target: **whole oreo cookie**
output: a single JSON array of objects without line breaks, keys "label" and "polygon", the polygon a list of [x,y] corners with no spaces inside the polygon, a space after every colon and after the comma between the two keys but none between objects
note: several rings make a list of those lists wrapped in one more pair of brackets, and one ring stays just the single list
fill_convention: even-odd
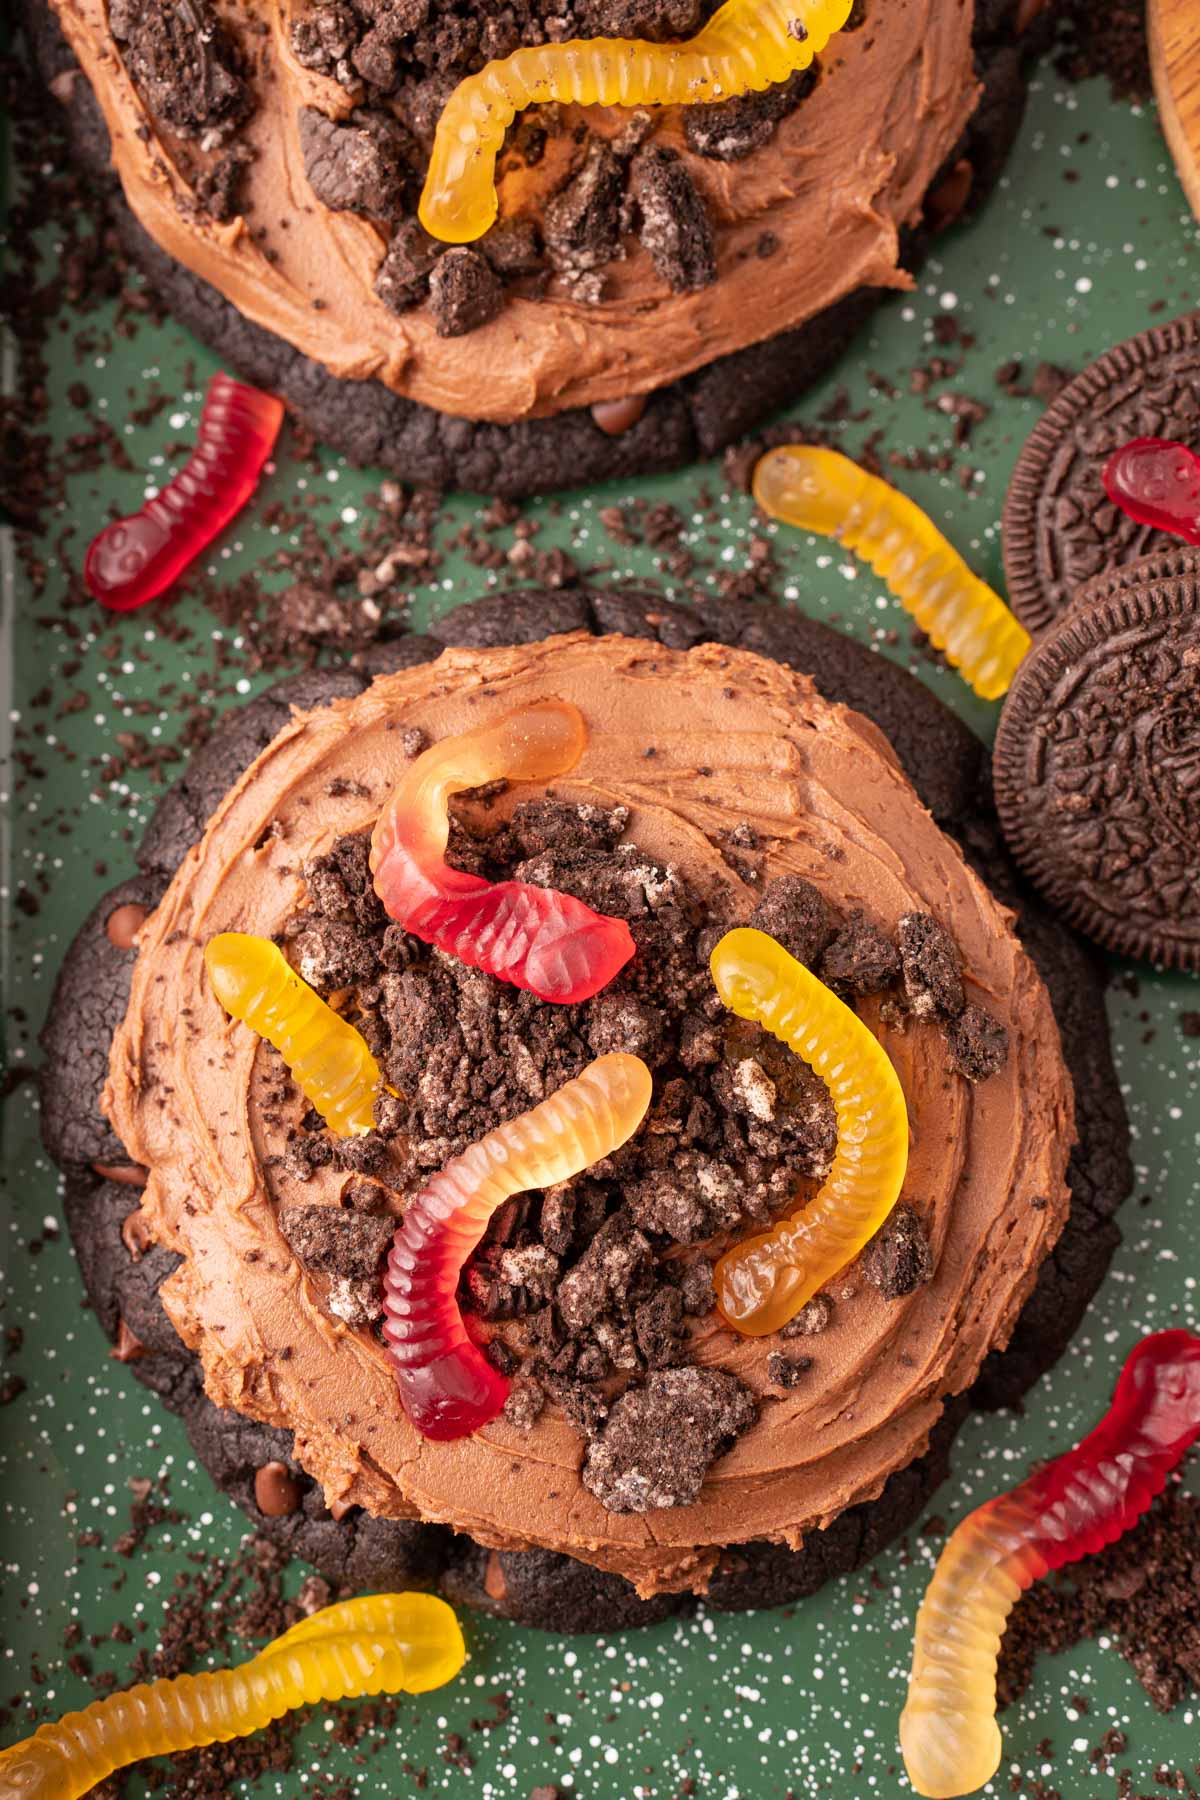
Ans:
[{"label": "whole oreo cookie", "polygon": [[1172,323],[1143,332],[1098,358],[1061,391],[1027,440],[1012,476],[1003,519],[1004,555],[1010,605],[1033,634],[1045,629],[1069,609],[1079,588],[1109,568],[1125,566],[1174,542],[1169,536],[1136,523],[1107,499],[1101,475],[1110,454],[1131,439],[1147,436],[1182,440],[1200,448],[1200,313],[1191,313]]},{"label": "whole oreo cookie", "polygon": [[[523,590],[458,607],[421,636],[380,643],[349,667],[298,676],[228,714],[154,812],[139,852],[140,887],[125,884],[99,903],[63,965],[43,1042],[49,1052],[42,1077],[46,1147],[68,1174],[67,1217],[91,1303],[134,1374],[183,1417],[193,1448],[218,1485],[264,1533],[338,1583],[383,1588],[422,1584],[518,1623],[561,1632],[609,1631],[655,1621],[692,1603],[673,1593],[642,1602],[623,1580],[551,1551],[494,1552],[419,1521],[374,1519],[356,1507],[336,1518],[296,1459],[290,1434],[220,1409],[204,1394],[197,1358],[177,1339],[158,1294],[176,1259],[159,1248],[141,1246],[131,1225],[138,1189],[100,1173],[124,1155],[98,1109],[109,1044],[127,1003],[132,956],[106,929],[116,907],[132,897],[151,905],[227,790],[287,719],[291,705],[313,707],[364,689],[375,675],[433,660],[448,644],[472,647],[528,642],[571,629],[640,636],[676,649],[711,640],[742,648],[810,672],[824,696],[864,711],[885,731],[924,802],[1002,899],[1020,908],[1020,933],[1050,990],[1076,1092],[1080,1137],[1070,1162],[1071,1215],[1004,1352],[991,1355],[972,1394],[949,1402],[925,1456],[893,1475],[877,1500],[851,1508],[795,1552],[766,1542],[732,1546],[713,1576],[709,1602],[726,1611],[786,1603],[861,1565],[913,1524],[946,1474],[950,1444],[970,1406],[1012,1405],[1065,1348],[1120,1239],[1112,1217],[1131,1185],[1127,1125],[1108,1047],[1101,972],[1084,946],[1020,886],[999,838],[980,744],[928,690],[898,668],[816,622],[775,608],[714,600],[697,609],[667,602],[648,590]],[[71,1033],[77,1054],[59,1054]]]},{"label": "whole oreo cookie", "polygon": [[1005,834],[1016,860],[1059,912],[1106,948],[1178,968],[1200,970],[1200,556],[1185,550],[1105,575],[1082,589],[1072,610],[1038,643],[1017,674],[1001,715],[994,760],[997,805]]},{"label": "whole oreo cookie", "polygon": [[[836,362],[881,301],[883,289],[859,288],[800,326],[716,360],[652,393],[629,427],[609,436],[586,407],[506,425],[463,419],[410,400],[375,380],[341,380],[275,334],[245,319],[219,291],[167,255],[139,224],[113,174],[107,126],[86,82],[62,36],[47,0],[23,0],[23,16],[39,73],[53,92],[66,95],[65,108],[73,149],[84,166],[106,186],[113,219],[125,251],[157,289],[173,314],[244,378],[278,393],[315,434],[357,464],[382,466],[408,481],[511,497],[671,469],[717,453],[811,386]],[[919,263],[937,234],[984,200],[1003,170],[1024,115],[1028,66],[1044,39],[1044,25],[1026,0],[978,0],[975,11],[975,58],[982,90],[980,103],[959,142],[929,187],[923,222],[902,234],[901,257],[906,269]]]}]

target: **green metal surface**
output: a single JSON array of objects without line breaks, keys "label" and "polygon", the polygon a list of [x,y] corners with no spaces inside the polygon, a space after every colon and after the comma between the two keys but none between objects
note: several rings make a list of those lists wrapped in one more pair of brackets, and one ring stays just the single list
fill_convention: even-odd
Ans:
[{"label": "green metal surface", "polygon": [[[525,1797],[538,1782],[556,1782],[587,1800],[674,1796],[686,1775],[708,1796],[891,1796],[906,1791],[894,1740],[912,1619],[937,1543],[918,1539],[792,1612],[693,1619],[610,1640],[562,1641],[468,1617],[471,1660],[459,1684],[425,1702],[404,1703],[393,1742],[361,1768],[344,1751],[322,1766],[371,1800],[412,1792],[401,1761],[428,1767],[429,1793]],[[1077,365],[1122,336],[1197,303],[1199,241],[1152,115],[1113,105],[1101,88],[1067,89],[1043,73],[1007,180],[979,220],[943,239],[913,294],[892,299],[846,361],[798,411],[812,419],[845,383],[852,415],[869,403],[871,420],[843,426],[850,449],[879,427],[887,450],[950,445],[953,422],[908,392],[910,366],[935,351],[931,321],[946,311],[977,338],[954,388],[989,399],[993,410],[953,461],[983,470],[967,491],[955,475],[900,475],[986,577],[1000,579],[999,515],[1010,466],[1040,407],[993,387],[993,370],[1011,358]],[[29,1385],[0,1415],[0,1515],[5,1571],[0,1701],[27,1690],[31,1657],[44,1679],[32,1692],[48,1714],[87,1702],[91,1690],[63,1666],[62,1633],[72,1619],[99,1634],[120,1617],[158,1621],[173,1577],[195,1548],[232,1550],[245,1526],[193,1462],[181,1427],[108,1356],[62,1232],[58,1180],[39,1147],[33,1087],[18,1083],[5,1100],[5,1324],[25,1333],[8,1367]],[[96,781],[95,760],[122,728],[169,741],[180,727],[178,705],[158,698],[164,678],[200,698],[240,644],[194,599],[116,619],[83,608],[62,619],[63,581],[54,573],[41,600],[23,590],[6,549],[3,603],[12,713],[38,766],[14,787],[5,846],[3,947],[11,1067],[36,1063],[35,1037],[63,949],[100,891],[131,868],[128,827],[141,828],[156,795],[147,775],[132,773],[116,795]],[[1138,969],[1138,985],[1113,988],[1110,1014],[1134,1128],[1138,1195],[1124,1210],[1125,1243],[1067,1358],[1033,1393],[1023,1417],[974,1418],[963,1432],[937,1509],[951,1520],[1075,1438],[1103,1407],[1122,1356],[1144,1329],[1198,1320],[1194,1244],[1200,1230],[1198,1041],[1182,1036],[1179,1013],[1200,1006],[1200,984]],[[1006,1761],[993,1791],[1034,1796],[1039,1779],[1068,1800],[1113,1794],[1116,1783],[1093,1768],[1088,1752],[1109,1724],[1127,1730],[1136,1793],[1148,1791],[1161,1761],[1192,1769],[1200,1750],[1194,1707],[1160,1719],[1113,1647],[1095,1643],[1041,1665],[1028,1699],[1004,1718]],[[64,389],[81,376],[99,397],[139,473],[77,477],[69,497],[76,555],[113,505],[129,510],[162,475],[164,445],[189,435],[213,360],[176,327],[150,328],[75,367],[69,334],[56,337],[51,377],[56,432],[77,428]],[[903,656],[908,624],[865,574],[811,541],[780,537],[780,601],[835,620],[866,641],[897,629]],[[274,547],[262,506],[304,481],[353,546],[364,493],[378,482],[326,455],[319,469],[290,460],[285,444],[260,497],[210,559],[221,576],[251,567]],[[711,466],[637,485],[644,498],[671,500],[736,569],[746,554],[752,511]],[[525,509],[542,526],[538,544],[569,547],[582,565],[611,556],[615,577],[655,575],[655,552],[611,545],[595,515],[629,494],[609,489]],[[127,1522],[129,1479],[166,1471],[185,1524],[159,1529],[117,1594],[111,1543]],[[481,592],[488,579],[448,549],[436,590],[417,597],[412,622]],[[193,358],[195,385],[149,426],[130,427],[125,416],[151,375],[178,389]],[[952,675],[921,664],[918,672],[986,736],[995,716]],[[512,1691],[511,1720],[484,1734],[470,1730],[488,1693]],[[29,710],[29,698],[44,685],[89,696],[81,711]],[[256,1796],[302,1794],[310,1758],[302,1750],[292,1774],[262,1779]],[[466,1772],[441,1761],[446,1731],[461,1731],[476,1762]],[[13,904],[16,887],[44,876],[48,890],[35,917]],[[460,497],[443,514],[442,545],[481,505]],[[113,1642],[94,1661],[125,1679],[132,1650]],[[702,487],[718,498],[719,528],[700,517]],[[182,645],[163,634],[167,620],[193,628]],[[873,370],[900,390],[893,399],[872,390]],[[78,1533],[92,1527],[104,1546],[78,1550]],[[1069,1706],[1076,1693],[1089,1698],[1086,1718]]]}]

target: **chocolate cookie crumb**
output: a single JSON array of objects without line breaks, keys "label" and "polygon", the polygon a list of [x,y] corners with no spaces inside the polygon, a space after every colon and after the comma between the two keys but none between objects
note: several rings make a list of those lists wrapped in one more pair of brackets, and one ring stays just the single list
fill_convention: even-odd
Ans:
[{"label": "chocolate cookie crumb", "polygon": [[702,1316],[712,1310],[715,1304],[715,1293],[712,1264],[706,1258],[701,1258],[686,1265],[679,1278],[679,1288],[684,1311],[691,1316]]},{"label": "chocolate cookie crumb", "polygon": [[468,334],[494,318],[503,307],[503,288],[495,272],[485,258],[467,247],[457,247],[448,251],[438,259],[429,277],[429,298],[437,335],[448,338]]},{"label": "chocolate cookie crumb", "polygon": [[901,958],[896,946],[879,928],[858,912],[845,924],[825,950],[817,966],[819,978],[835,989],[854,995],[869,995],[894,986],[901,978]]},{"label": "chocolate cookie crumb", "polygon": [[823,1294],[818,1294],[809,1300],[791,1320],[781,1329],[780,1336],[787,1339],[817,1335],[827,1328],[832,1318],[834,1308],[832,1300]]},{"label": "chocolate cookie crumb", "polygon": [[678,1359],[683,1338],[683,1301],[678,1289],[663,1285],[635,1308],[634,1329],[637,1346],[648,1368],[659,1369],[668,1367]]},{"label": "chocolate cookie crumb", "polygon": [[599,138],[591,138],[582,167],[562,191],[551,200],[543,217],[543,235],[548,258],[576,299],[594,304],[601,298],[602,280],[597,272],[618,254],[625,171],[609,145]]},{"label": "chocolate cookie crumb", "polygon": [[770,1352],[767,1359],[767,1372],[769,1380],[775,1385],[784,1389],[790,1389],[798,1385],[813,1365],[813,1358],[805,1356],[791,1356],[781,1352]]},{"label": "chocolate cookie crumb", "polygon": [[543,1410],[545,1403],[545,1394],[536,1382],[522,1381],[514,1384],[504,1404],[503,1415],[508,1423],[523,1431],[530,1431]]},{"label": "chocolate cookie crumb", "polygon": [[609,1511],[639,1513],[691,1504],[697,1497],[712,1462],[726,1452],[757,1415],[753,1395],[737,1377],[717,1370],[689,1367],[653,1372],[644,1386],[628,1389],[613,1405],[604,1426],[589,1446],[582,1470],[583,1483]]},{"label": "chocolate cookie crumb", "polygon": [[925,1228],[911,1206],[900,1202],[863,1252],[861,1266],[863,1275],[888,1300],[906,1297],[931,1279],[934,1272],[934,1260]]},{"label": "chocolate cookie crumb", "polygon": [[689,149],[698,155],[727,162],[739,161],[765,145],[772,137],[779,122],[793,111],[812,91],[816,84],[816,66],[795,73],[788,79],[760,93],[750,93],[724,101],[688,106],[683,109],[684,138]]},{"label": "chocolate cookie crumb", "polygon": [[959,953],[951,934],[929,914],[913,913],[900,918],[898,931],[904,987],[911,1009],[918,1017],[927,1018],[939,1014],[948,1018],[958,1017],[966,1004]]},{"label": "chocolate cookie crumb", "polygon": [[1008,1029],[984,1009],[974,1004],[967,1004],[959,1016],[947,1025],[946,1034],[950,1049],[952,1066],[973,1083],[984,1081],[1002,1069],[1007,1060],[1009,1045]]},{"label": "chocolate cookie crumb", "polygon": [[309,1269],[354,1281],[366,1280],[376,1275],[395,1232],[395,1219],[316,1205],[285,1205],[278,1210],[278,1220],[280,1231],[300,1261]]},{"label": "chocolate cookie crumb", "polygon": [[306,176],[317,199],[331,210],[349,212],[381,222],[398,221],[405,212],[410,173],[403,157],[411,144],[399,123],[387,114],[354,113],[347,122],[336,122],[314,107],[305,106],[299,112],[299,134]]},{"label": "chocolate cookie crumb", "polygon": [[214,130],[228,130],[243,121],[251,110],[250,92],[235,67],[236,49],[207,0],[166,0],[152,8],[128,0],[112,0],[108,10],[109,27],[122,49],[122,57],[151,114],[184,136],[197,139]]},{"label": "chocolate cookie crumb", "polygon": [[653,145],[639,152],[630,167],[631,191],[641,212],[639,236],[657,271],[675,293],[699,291],[716,280],[716,261],[713,231],[705,204],[679,154],[667,148]]},{"label": "chocolate cookie crumb", "polygon": [[788,875],[776,878],[768,884],[748,920],[749,925],[770,935],[801,963],[811,969],[834,937],[838,924],[836,915],[813,884],[801,877]]},{"label": "chocolate cookie crumb", "polygon": [[401,314],[421,302],[428,292],[430,276],[439,259],[440,248],[415,219],[409,219],[397,228],[376,277],[374,287],[377,295],[392,312]]},{"label": "chocolate cookie crumb", "polygon": [[651,1259],[651,1248],[648,1240],[636,1227],[629,1212],[623,1210],[613,1214],[600,1229],[577,1264],[563,1279],[558,1290],[558,1308],[569,1330],[577,1332],[592,1324],[614,1308],[626,1304],[648,1272]]}]

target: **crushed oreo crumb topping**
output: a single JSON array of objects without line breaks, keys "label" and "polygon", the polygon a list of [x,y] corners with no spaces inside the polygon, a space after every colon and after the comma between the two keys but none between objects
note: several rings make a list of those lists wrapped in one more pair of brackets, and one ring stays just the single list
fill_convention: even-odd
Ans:
[{"label": "crushed oreo crumb topping", "polygon": [[925,1227],[911,1206],[901,1201],[893,1210],[888,1219],[863,1252],[860,1265],[864,1276],[888,1300],[906,1297],[933,1278],[934,1258]]},{"label": "crushed oreo crumb topping", "polygon": [[688,1367],[652,1372],[643,1387],[628,1390],[613,1405],[605,1422],[589,1443],[582,1470],[583,1485],[610,1511],[636,1514],[694,1503],[712,1463],[725,1453],[758,1416],[753,1396],[737,1377],[721,1371]]}]

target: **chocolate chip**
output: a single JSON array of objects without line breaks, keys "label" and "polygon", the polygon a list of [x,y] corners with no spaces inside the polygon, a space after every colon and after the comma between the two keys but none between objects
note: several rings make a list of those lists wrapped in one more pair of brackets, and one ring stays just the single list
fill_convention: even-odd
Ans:
[{"label": "chocolate chip", "polygon": [[630,1388],[614,1403],[603,1426],[589,1445],[582,1471],[583,1483],[609,1511],[638,1513],[690,1504],[697,1498],[711,1463],[724,1453],[758,1415],[753,1396],[737,1377],[719,1370],[688,1367],[654,1371],[644,1386]]},{"label": "chocolate chip", "polygon": [[133,902],[128,902],[116,907],[105,922],[105,931],[109,941],[115,948],[125,952],[134,948],[135,939],[148,914],[148,909]]},{"label": "chocolate chip", "polygon": [[911,1206],[900,1202],[863,1252],[861,1266],[864,1277],[888,1300],[906,1297],[931,1279],[934,1272],[934,1259],[925,1228]]},{"label": "chocolate chip", "polygon": [[960,158],[937,185],[926,197],[925,208],[926,217],[935,230],[940,231],[947,229],[961,218],[967,206],[974,182],[974,166],[968,158]]},{"label": "chocolate chip", "polygon": [[457,247],[448,251],[438,259],[429,277],[429,301],[438,336],[449,338],[468,334],[494,318],[503,307],[503,288],[495,272],[483,257],[467,247]]},{"label": "chocolate chip", "polygon": [[653,144],[639,152],[630,167],[631,191],[640,210],[639,236],[656,269],[674,292],[694,292],[715,282],[717,273],[714,238],[707,208],[685,164],[676,152]]},{"label": "chocolate chip", "polygon": [[300,1505],[302,1496],[300,1484],[284,1462],[272,1461],[257,1470],[254,1479],[254,1495],[259,1511],[266,1516],[274,1518],[288,1516],[296,1512]]},{"label": "chocolate chip", "polygon": [[594,403],[590,409],[595,425],[608,436],[620,436],[635,426],[645,413],[648,397],[644,395],[631,395],[620,399]]},{"label": "chocolate chip", "polygon": [[117,1340],[109,1353],[110,1359],[123,1363],[128,1363],[138,1360],[146,1354],[146,1348],[123,1317],[118,1322]]},{"label": "chocolate chip", "polygon": [[280,1231],[297,1257],[308,1269],[356,1281],[368,1280],[378,1274],[380,1264],[390,1246],[397,1222],[389,1216],[380,1217],[318,1205],[288,1205],[280,1207],[277,1217]]},{"label": "chocolate chip", "polygon": [[982,1008],[971,1003],[947,1027],[947,1040],[950,1048],[952,1066],[974,1084],[983,1081],[1001,1070],[1007,1061],[1009,1046],[1008,1029]]},{"label": "chocolate chip", "polygon": [[814,967],[819,956],[833,938],[838,924],[836,915],[813,884],[799,876],[785,875],[772,880],[764,890],[748,921],[751,926],[770,935],[806,967]]},{"label": "chocolate chip", "polygon": [[899,945],[905,992],[913,1012],[919,1017],[932,1017],[936,1012],[951,1019],[961,1013],[965,1004],[961,965],[958,949],[948,931],[931,914],[913,913],[900,918],[898,929]]},{"label": "chocolate chip", "polygon": [[148,1181],[149,1171],[141,1165],[131,1164],[108,1164],[97,1161],[92,1164],[93,1169],[102,1179],[116,1182],[126,1186],[144,1187]]}]

